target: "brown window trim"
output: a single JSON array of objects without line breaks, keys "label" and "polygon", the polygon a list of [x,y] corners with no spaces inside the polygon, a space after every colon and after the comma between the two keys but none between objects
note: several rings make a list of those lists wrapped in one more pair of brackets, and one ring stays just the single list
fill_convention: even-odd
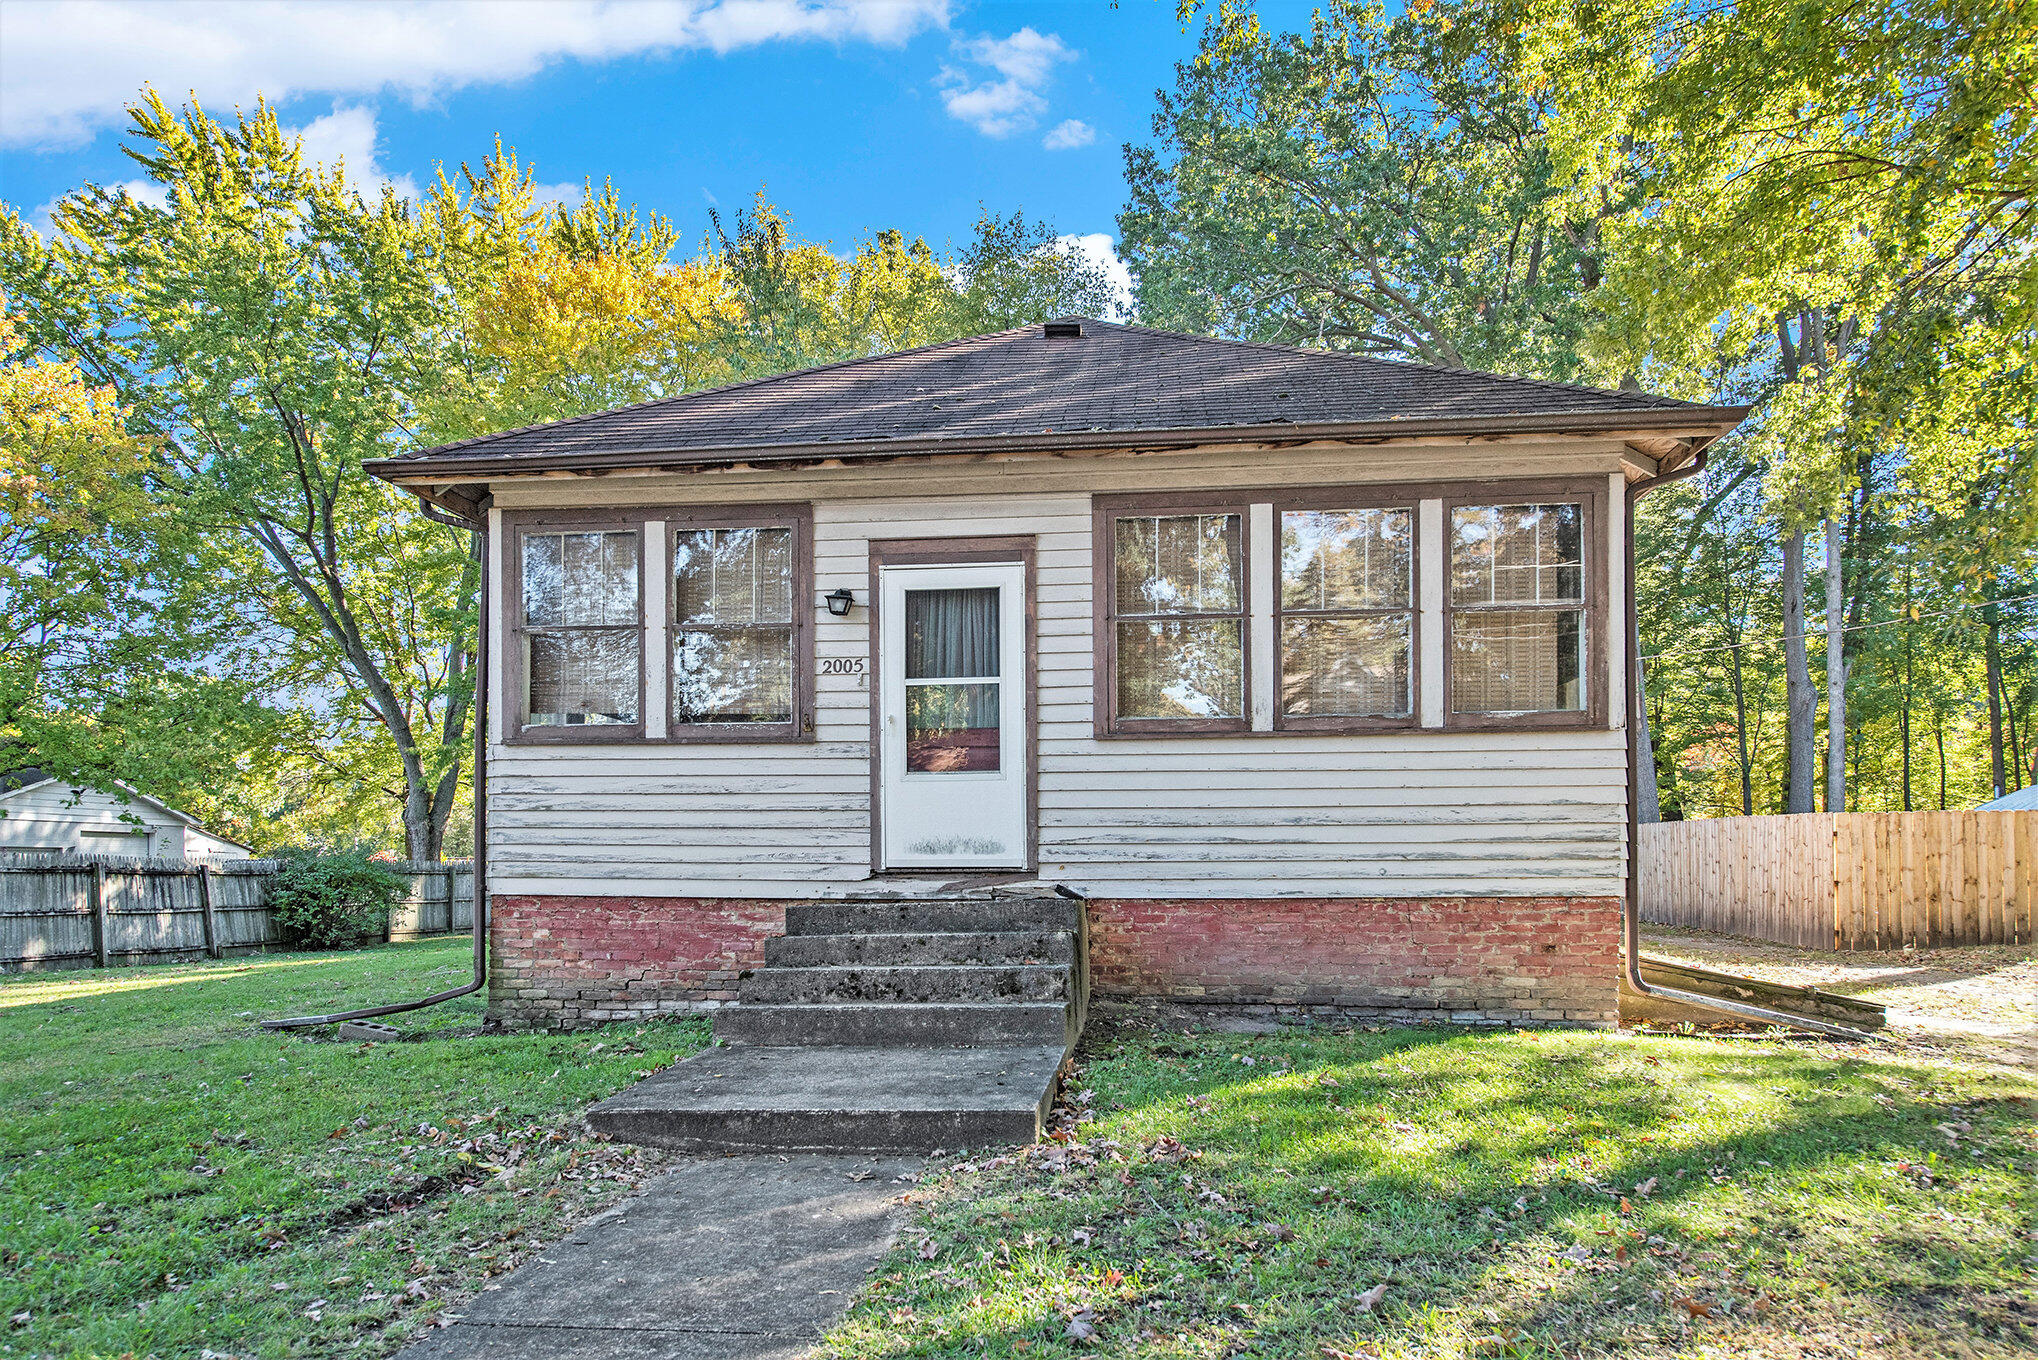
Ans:
[{"label": "brown window trim", "polygon": [[[631,512],[503,511],[502,520],[507,556],[503,578],[501,635],[511,640],[502,661],[502,710],[507,720],[503,740],[508,745],[600,745],[644,742],[647,678],[643,662],[644,638],[643,609],[649,587],[643,530],[645,516]],[[531,725],[528,720],[528,638],[534,630],[525,627],[523,615],[523,542],[528,534],[635,531],[639,542],[639,619],[633,630],[638,640],[638,721],[634,724]]]},{"label": "brown window trim", "polygon": [[815,573],[811,505],[803,503],[676,507],[647,515],[647,519],[666,521],[666,569],[669,579],[678,534],[702,529],[788,527],[793,530],[793,719],[787,723],[684,723],[675,716],[674,687],[669,673],[678,629],[676,592],[668,579],[664,597],[666,688],[668,742],[679,744],[751,744],[812,742],[815,734]]},{"label": "brown window trim", "polygon": [[[1274,684],[1272,722],[1274,731],[1317,735],[1409,730],[1420,728],[1422,684],[1421,598],[1424,579],[1419,502],[1424,498],[1421,487],[1360,485],[1348,488],[1314,488],[1270,494],[1263,499],[1272,503],[1274,537],[1273,590],[1271,621],[1274,645]],[[1361,618],[1406,615],[1409,620],[1409,712],[1402,717],[1353,715],[1285,716],[1281,696],[1285,623],[1280,556],[1282,516],[1285,511],[1360,510],[1364,509],[1404,509],[1410,517],[1410,599],[1406,608],[1354,610],[1303,611],[1299,617]]]},{"label": "brown window trim", "polygon": [[[511,640],[502,661],[499,698],[506,721],[502,744],[514,746],[564,745],[773,744],[806,743],[814,741],[814,548],[811,505],[804,503],[748,503],[724,506],[654,505],[592,510],[503,510],[501,520],[506,555],[499,620],[502,636]],[[644,526],[661,521],[666,524],[665,568],[669,577],[676,534],[683,529],[788,525],[794,529],[794,724],[682,724],[671,721],[672,686],[666,677],[667,736],[649,738],[644,713],[634,725],[531,726],[528,722],[522,618],[522,541],[525,533],[635,531],[639,537],[639,709],[644,709],[648,695],[645,628],[641,615],[650,590]],[[669,665],[674,627],[675,595],[669,580],[661,583],[666,639],[665,665]]]},{"label": "brown window trim", "polygon": [[[1607,486],[1604,478],[1568,478],[1450,484],[1443,489],[1442,541],[1443,583],[1441,620],[1443,667],[1443,731],[1555,731],[1605,728],[1607,721],[1609,672],[1608,651],[1609,555],[1605,539]],[[1455,713],[1452,708],[1452,628],[1458,610],[1452,599],[1452,542],[1454,511],[1463,507],[1541,504],[1574,501],[1582,506],[1582,625],[1586,632],[1583,681],[1588,689],[1584,710],[1512,713]]]},{"label": "brown window trim", "polygon": [[[1097,495],[1092,502],[1093,563],[1092,568],[1094,715],[1096,737],[1198,736],[1245,733],[1251,731],[1253,637],[1250,598],[1252,578],[1250,508],[1253,498],[1240,492]],[[1117,715],[1115,575],[1115,518],[1142,514],[1235,514],[1239,521],[1241,552],[1238,614],[1241,640],[1241,715],[1235,718],[1122,718]],[[1197,614],[1186,618],[1232,617],[1228,614]]]}]

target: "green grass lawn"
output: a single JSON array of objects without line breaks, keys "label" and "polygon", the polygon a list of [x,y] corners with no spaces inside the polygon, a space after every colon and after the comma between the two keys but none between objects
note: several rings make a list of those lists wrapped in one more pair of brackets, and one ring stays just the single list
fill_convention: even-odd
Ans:
[{"label": "green grass lawn", "polygon": [[2038,1337],[2033,1285],[2033,1080],[2003,1069],[1937,1068],[1878,1053],[1770,1041],[1406,1030],[1255,1037],[1093,1031],[1059,1141],[1020,1154],[945,1160],[914,1195],[914,1226],[830,1339],[829,1356],[1307,1357],[1831,1356],[2030,1356]]},{"label": "green grass lawn", "polygon": [[0,981],[0,1355],[248,1357],[384,1353],[445,1306],[526,1258],[534,1245],[631,1188],[656,1157],[579,1134],[577,1118],[589,1103],[707,1043],[705,1024],[619,1025],[562,1036],[482,1036],[478,996],[390,1020],[418,1040],[370,1046],[257,1029],[258,1019],[422,996],[467,976],[469,942],[462,938],[331,954],[277,954],[201,965],[19,975]]}]

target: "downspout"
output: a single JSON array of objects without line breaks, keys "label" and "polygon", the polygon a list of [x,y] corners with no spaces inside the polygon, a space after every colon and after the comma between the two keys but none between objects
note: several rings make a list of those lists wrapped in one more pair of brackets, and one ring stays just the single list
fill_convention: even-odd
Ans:
[{"label": "downspout", "polygon": [[[1627,712],[1626,760],[1628,777],[1626,804],[1627,849],[1623,925],[1623,951],[1626,982],[1638,994],[1858,1042],[1867,1042],[1873,1036],[1851,1028],[1767,1008],[1645,982],[1640,969],[1640,871],[1638,801],[1642,772],[1638,738],[1644,699],[1637,629],[1623,618]],[[1640,498],[1655,488],[1693,476],[1706,467],[1705,452],[1701,449],[1686,466],[1632,483],[1626,488],[1623,535],[1624,577],[1624,608],[1632,614],[1638,610],[1636,596],[1635,507]]]},{"label": "downspout", "polygon": [[471,778],[474,817],[472,978],[468,983],[413,1001],[387,1004],[331,1014],[262,1021],[262,1028],[276,1030],[306,1028],[417,1010],[478,992],[487,984],[487,933],[488,929],[486,773],[490,663],[490,565],[492,553],[485,522],[454,516],[429,502],[419,502],[425,514],[432,520],[481,533],[482,541],[473,714],[474,745]]}]

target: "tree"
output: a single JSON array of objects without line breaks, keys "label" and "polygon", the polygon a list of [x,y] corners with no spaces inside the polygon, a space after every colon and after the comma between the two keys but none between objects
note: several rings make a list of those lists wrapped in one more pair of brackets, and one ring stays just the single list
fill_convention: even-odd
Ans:
[{"label": "tree", "polygon": [[414,211],[387,189],[372,204],[348,186],[342,169],[308,166],[265,103],[225,127],[194,106],[179,115],[152,93],[131,109],[138,143],[127,150],[169,195],[164,209],[96,185],[69,196],[55,209],[56,238],[46,245],[12,221],[0,241],[0,278],[21,304],[24,330],[38,346],[67,354],[92,381],[118,393],[133,427],[161,452],[161,503],[202,540],[190,566],[236,584],[234,599],[259,610],[281,674],[318,683],[343,707],[367,713],[387,734],[400,772],[405,838],[412,858],[435,859],[456,796],[472,690],[468,630],[478,566],[467,535],[430,522],[360,470],[362,459],[398,450],[416,418],[411,394],[431,386],[448,342],[449,299],[433,267],[436,243]]},{"label": "tree", "polygon": [[987,210],[980,213],[971,241],[957,252],[946,272],[956,294],[940,320],[944,328],[958,335],[995,332],[1065,316],[1110,317],[1121,305],[1103,268],[1072,244],[1063,243],[1049,224],[1026,219],[1021,211],[1002,217]]},{"label": "tree", "polygon": [[[1606,269],[1586,347],[1599,371],[1679,376],[1704,366],[1718,349],[1772,334],[1778,382],[1762,418],[1774,518],[1793,540],[1822,520],[1841,530],[1827,556],[1828,806],[1845,806],[1848,652],[1867,597],[1881,585],[1860,550],[1880,498],[1900,502],[1958,466],[1997,465],[2038,504],[2038,453],[2028,427],[2038,381],[2024,360],[2038,334],[2038,275],[2032,268],[2038,152],[2029,92],[2038,73],[2038,20],[2028,6],[1983,6],[1968,0],[1745,0],[1724,6],[1641,0],[1583,8],[1542,0],[1503,0],[1460,7],[1470,29],[1522,34],[1520,79],[1550,101],[1549,142],[1580,208],[1613,201],[1633,207],[1605,221]],[[2003,524],[2027,554],[2035,540],[2029,508],[2014,509]],[[1812,704],[1792,703],[1793,751],[1809,745]],[[1884,453],[1896,454],[1879,485],[1869,479]]]},{"label": "tree", "polygon": [[1270,34],[1246,7],[1225,3],[1207,18],[1196,58],[1178,67],[1176,89],[1162,94],[1153,127],[1157,146],[1127,149],[1128,205],[1120,216],[1123,252],[1138,277],[1138,306],[1155,324],[1559,379],[1578,376],[1584,299],[1600,277],[1599,206],[1577,207],[1545,144],[1548,103],[1513,78],[1512,42],[1496,30],[1474,43],[1418,7],[1391,23],[1376,4],[1337,0],[1318,11],[1307,34]]}]

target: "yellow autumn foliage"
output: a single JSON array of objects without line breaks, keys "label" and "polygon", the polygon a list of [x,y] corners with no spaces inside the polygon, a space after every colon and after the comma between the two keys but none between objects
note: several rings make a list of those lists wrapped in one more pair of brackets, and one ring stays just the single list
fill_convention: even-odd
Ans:
[{"label": "yellow autumn foliage", "polygon": [[151,462],[145,443],[130,436],[113,389],[88,383],[76,364],[31,358],[5,361],[23,348],[19,331],[0,294],[0,547],[13,562],[29,535],[57,532],[88,532],[116,513],[144,511],[148,503],[142,482]]}]

